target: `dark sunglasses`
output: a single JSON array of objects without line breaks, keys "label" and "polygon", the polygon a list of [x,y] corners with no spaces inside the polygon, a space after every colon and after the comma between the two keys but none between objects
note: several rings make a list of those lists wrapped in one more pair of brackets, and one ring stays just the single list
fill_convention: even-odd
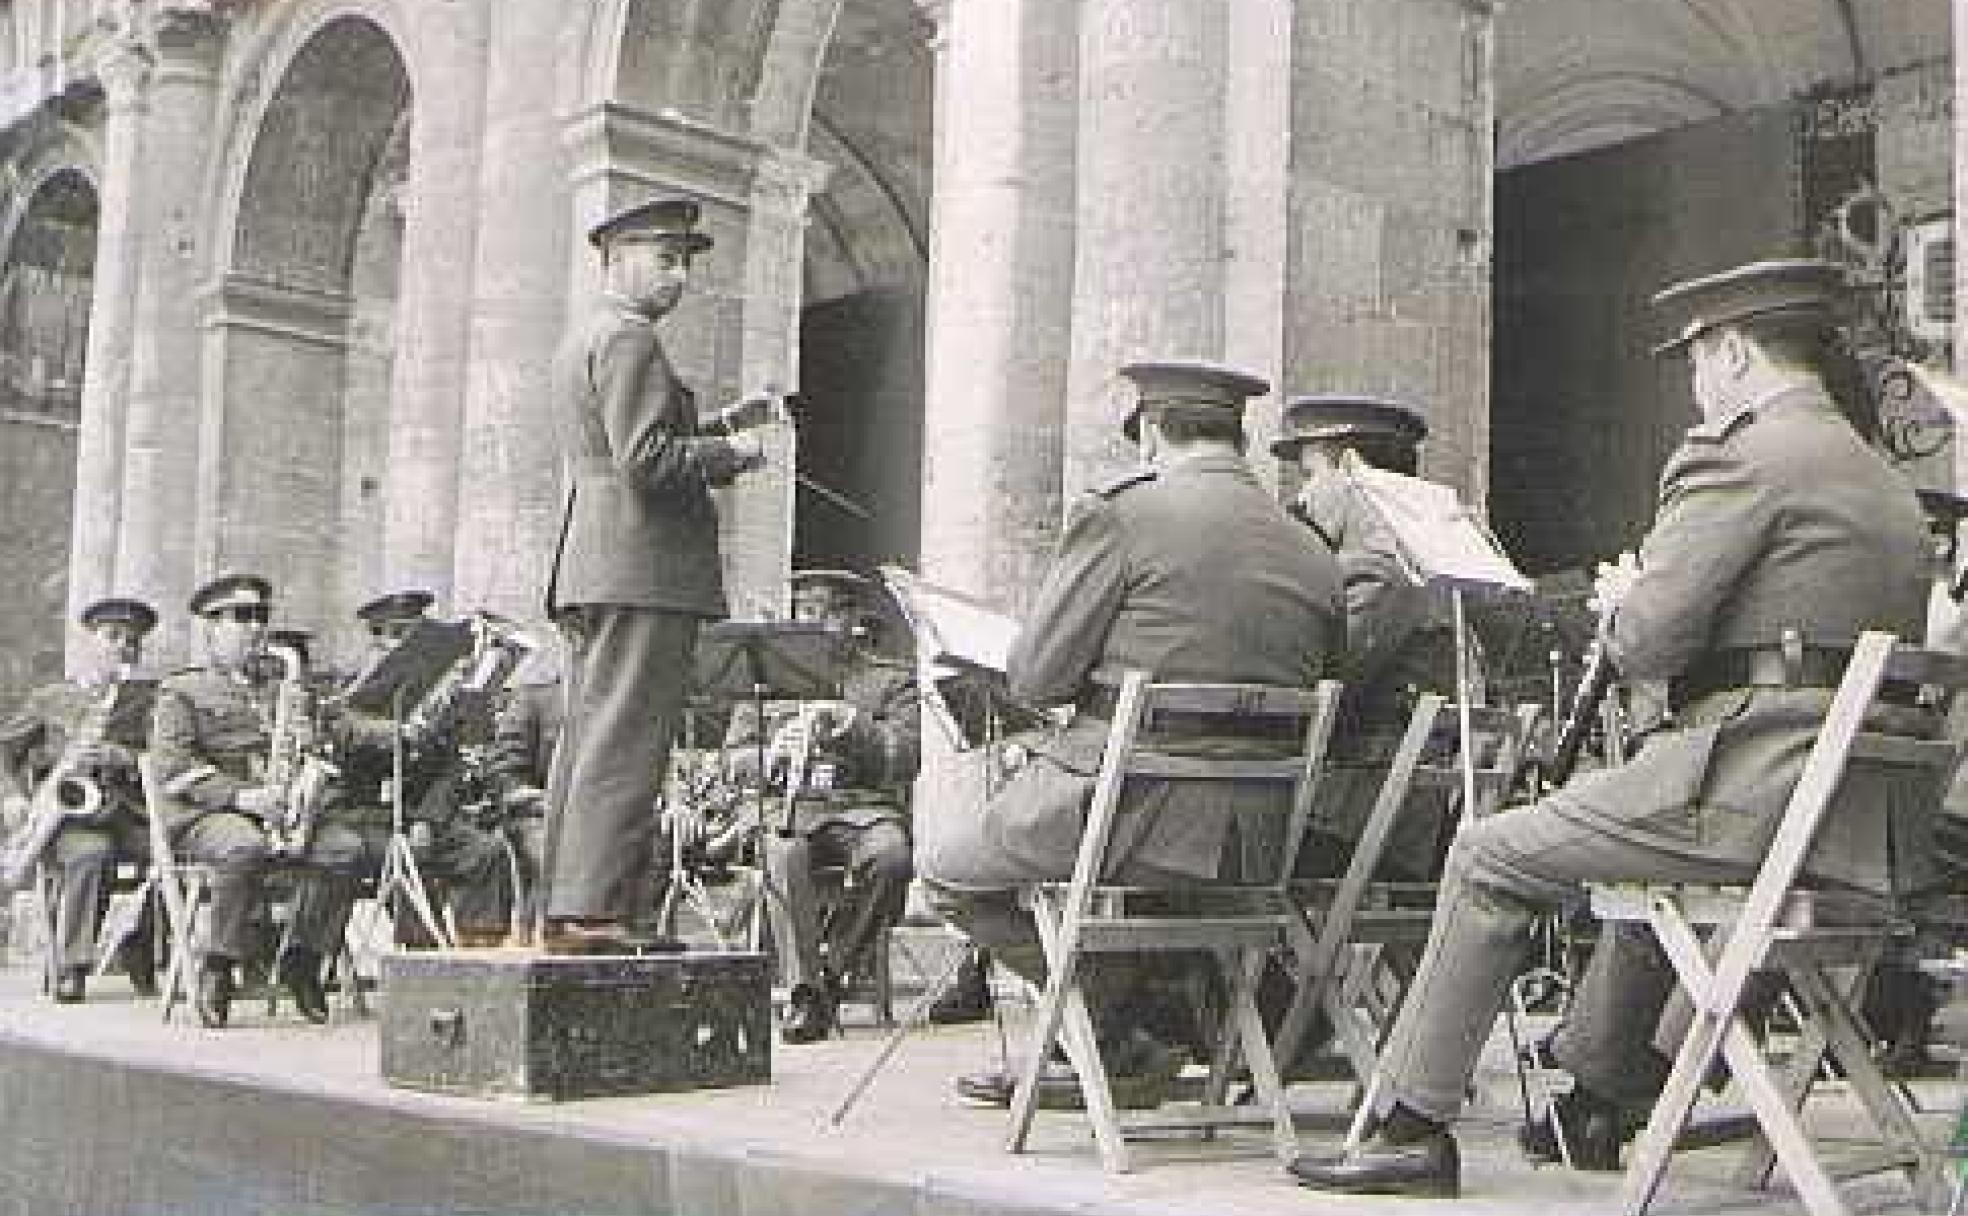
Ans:
[{"label": "dark sunglasses", "polygon": [[212,614],[213,618],[253,624],[266,624],[270,618],[269,610],[262,606],[234,606],[215,610]]}]

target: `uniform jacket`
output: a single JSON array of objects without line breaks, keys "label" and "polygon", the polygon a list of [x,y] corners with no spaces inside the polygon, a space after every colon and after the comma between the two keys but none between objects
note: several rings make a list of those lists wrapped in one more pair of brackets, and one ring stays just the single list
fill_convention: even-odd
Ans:
[{"label": "uniform jacket", "polygon": [[[815,745],[808,766],[808,789],[795,798],[793,830],[804,834],[838,822],[863,827],[884,819],[900,819],[907,814],[909,790],[920,766],[920,700],[911,667],[877,655],[861,654],[852,661],[842,678],[841,698],[858,711],[849,729],[841,736]],[[734,711],[725,746],[742,780],[757,768],[752,749],[759,737],[753,707],[742,703]],[[790,703],[780,708],[767,707],[768,720],[774,730],[795,711]],[[830,788],[812,789],[815,769],[831,771]]]},{"label": "uniform jacket", "polygon": [[239,790],[260,783],[267,757],[276,685],[200,667],[173,673],[161,682],[151,724],[151,748],[158,777],[163,782],[166,827],[175,834],[205,814],[232,810]]},{"label": "uniform jacket", "polygon": [[[1787,628],[1814,645],[1848,645],[1867,628],[1920,639],[1926,609],[1928,552],[1924,520],[1911,486],[1860,440],[1821,390],[1791,390],[1733,417],[1693,427],[1663,470],[1656,521],[1640,550],[1640,574],[1610,621],[1608,636],[1617,667],[1629,679],[1684,681],[1699,675],[1704,660],[1721,648],[1776,646]],[[1760,687],[1711,690],[1680,708],[1673,727],[1650,736],[1625,766],[1585,774],[1553,795],[1555,801],[1638,843],[1658,842],[1754,866],[1766,852],[1830,699],[1830,689]],[[1818,877],[1883,890],[1920,880],[1932,792],[1860,777],[1850,781],[1827,815],[1808,866]],[[1885,729],[1928,730],[1923,714],[1909,710],[1886,714]]]},{"label": "uniform jacket", "polygon": [[[1086,699],[1096,670],[1146,669],[1163,681],[1250,682],[1306,688],[1337,671],[1345,627],[1340,574],[1331,554],[1277,505],[1239,456],[1201,456],[1116,481],[1079,503],[1069,520],[1053,566],[1013,648],[1007,671],[1012,696],[1034,706],[1058,705]],[[1065,728],[1027,736],[1026,743],[1052,764],[1034,760],[986,808],[999,842],[1043,877],[1073,864],[1108,720],[1083,711]],[[1206,878],[1219,873],[1232,824],[1251,793],[1271,809],[1276,790],[1224,791],[1163,783],[1131,789],[1115,850],[1135,863]]]},{"label": "uniform jacket", "polygon": [[565,485],[562,521],[546,593],[547,611],[578,605],[631,606],[712,617],[726,614],[718,545],[718,516],[709,488],[729,482],[743,463],[724,439],[698,436],[694,398],[674,374],[651,321],[620,302],[612,301],[571,332],[557,354],[554,369],[557,427],[564,460]]}]

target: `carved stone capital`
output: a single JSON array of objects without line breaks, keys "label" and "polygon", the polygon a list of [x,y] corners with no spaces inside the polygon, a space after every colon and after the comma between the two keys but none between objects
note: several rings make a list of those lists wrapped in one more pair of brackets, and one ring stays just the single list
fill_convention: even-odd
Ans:
[{"label": "carved stone capital", "polygon": [[149,46],[141,41],[126,36],[113,39],[106,43],[97,54],[94,66],[96,75],[102,84],[111,112],[127,110],[141,105],[144,89],[157,62]]},{"label": "carved stone capital", "polygon": [[832,170],[830,165],[791,149],[769,147],[759,155],[753,179],[753,201],[755,206],[768,208],[781,214],[797,216],[804,214],[812,197],[824,189]]},{"label": "carved stone capital", "polygon": [[573,179],[577,185],[607,175],[680,190],[739,206],[747,203],[754,166],[761,152],[760,142],[670,111],[653,112],[611,101],[594,106],[572,116],[562,136],[574,159]]}]

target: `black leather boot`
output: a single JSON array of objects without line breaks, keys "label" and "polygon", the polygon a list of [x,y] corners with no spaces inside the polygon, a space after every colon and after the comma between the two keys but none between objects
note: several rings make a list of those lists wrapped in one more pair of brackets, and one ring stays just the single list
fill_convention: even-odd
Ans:
[{"label": "black leather boot", "polygon": [[297,1009],[306,1020],[314,1024],[326,1024],[331,1018],[320,976],[320,956],[313,951],[297,947],[289,949],[279,961],[278,974],[281,983],[291,994]]},{"label": "black leather boot", "polygon": [[1459,1194],[1459,1149],[1448,1129],[1399,1106],[1371,1137],[1353,1151],[1335,1156],[1302,1156],[1289,1164],[1287,1170],[1303,1187],[1339,1193],[1450,1198]]}]

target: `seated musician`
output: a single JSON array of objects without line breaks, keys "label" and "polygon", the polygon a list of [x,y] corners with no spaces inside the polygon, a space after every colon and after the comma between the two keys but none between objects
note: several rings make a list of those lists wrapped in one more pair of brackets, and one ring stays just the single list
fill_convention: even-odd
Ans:
[{"label": "seated musician", "polygon": [[151,744],[164,794],[166,825],[176,857],[213,867],[205,944],[193,1005],[204,1026],[225,1027],[236,990],[235,965],[254,956],[253,922],[276,843],[299,850],[279,860],[298,865],[287,948],[274,964],[306,1020],[324,1024],[329,1016],[320,978],[323,961],[338,949],[351,905],[360,840],[334,824],[311,824],[298,841],[288,841],[284,817],[295,790],[268,772],[269,760],[319,742],[319,725],[308,712],[281,714],[282,693],[308,681],[302,656],[289,653],[276,677],[262,658],[273,593],[268,580],[251,574],[228,574],[196,590],[188,607],[202,622],[208,665],[175,672],[161,682],[152,719]]},{"label": "seated musician", "polygon": [[[406,707],[402,725],[404,830],[436,917],[448,906],[461,947],[501,945],[507,935],[513,895],[509,857],[498,829],[481,826],[463,812],[463,758],[458,740],[468,729],[453,710],[456,689],[471,659],[464,657],[417,705]],[[364,845],[364,868],[373,875],[380,871],[391,834],[398,725],[390,715],[349,710],[338,717],[335,729],[342,771],[329,819],[360,835]],[[435,597],[425,590],[404,590],[378,596],[359,607],[355,615],[368,633],[369,647],[354,683],[391,653],[426,615]],[[389,908],[399,944],[424,946],[434,944],[420,913],[400,892]]]},{"label": "seated musician", "polygon": [[[790,822],[780,822],[782,807],[775,798],[765,798],[762,853],[768,887],[767,907],[782,981],[789,992],[782,1037],[789,1045],[819,1041],[835,1027],[842,984],[851,976],[864,972],[883,930],[901,921],[912,871],[907,799],[920,762],[920,711],[912,666],[876,653],[873,642],[880,620],[867,578],[849,571],[811,570],[792,574],[794,619],[822,622],[840,631],[842,697],[836,701],[805,701],[772,709],[766,725],[768,790],[795,780]],[[737,706],[724,742],[733,780],[755,786],[757,724],[752,706]],[[848,877],[837,905],[824,912],[813,880],[816,868],[844,867]]]},{"label": "seated musician", "polygon": [[[1428,424],[1420,412],[1407,404],[1359,395],[1323,394],[1297,397],[1288,403],[1272,454],[1301,470],[1306,479],[1288,510],[1332,548],[1343,574],[1347,616],[1346,697],[1332,743],[1334,766],[1326,775],[1310,834],[1300,853],[1301,874],[1327,878],[1341,873],[1381,787],[1391,756],[1420,694],[1457,695],[1454,623],[1439,596],[1416,583],[1405,571],[1394,536],[1346,470],[1348,452],[1374,468],[1413,477]],[[1416,791],[1396,822],[1379,871],[1389,881],[1427,881],[1437,874],[1450,798],[1448,790]]]},{"label": "seated musician", "polygon": [[[1928,559],[1922,519],[1911,486],[1856,434],[1827,393],[1820,368],[1839,271],[1825,262],[1791,261],[1754,264],[1668,288],[1654,302],[1678,323],[1665,349],[1687,354],[1700,416],[1663,472],[1657,517],[1635,561],[1602,568],[1598,591],[1603,636],[1623,677],[1674,681],[1675,725],[1650,735],[1626,764],[1581,774],[1541,801],[1464,826],[1451,851],[1425,955],[1381,1056],[1390,1099],[1373,1134],[1352,1154],[1302,1157],[1291,1169],[1305,1186],[1341,1192],[1442,1195],[1459,1190],[1459,1157],[1450,1129],[1538,915],[1582,900],[1589,881],[1749,882],[1764,857],[1855,637],[1870,628],[1918,639],[1926,604]],[[1652,1039],[1674,978],[1648,933],[1610,930],[1603,936],[1553,1048],[1578,1085],[1554,1107],[1578,1165],[1617,1170],[1621,1142],[1643,1119],[1668,1070]],[[1833,805],[1807,867],[1819,879],[1876,889],[1890,882],[1922,815],[1918,791],[1887,789],[1876,806]],[[1892,709],[1881,729],[1927,727],[1921,711]],[[1780,645],[1791,630],[1811,644],[1800,653]],[[1548,1127],[1526,1138],[1539,1151],[1554,1142]]]},{"label": "seated musician", "polygon": [[[1122,370],[1138,391],[1122,432],[1139,445],[1142,467],[1105,485],[1078,503],[1008,661],[1010,695],[1033,706],[1077,706],[1069,725],[1019,736],[1024,763],[975,814],[954,808],[921,826],[916,866],[943,916],[1035,987],[1044,984],[1044,962],[1032,916],[1017,903],[1021,886],[1071,877],[1098,762],[1108,734],[1112,689],[1094,681],[1096,670],[1144,669],[1163,680],[1309,687],[1338,669],[1344,627],[1339,570],[1328,550],[1288,517],[1254,475],[1244,456],[1244,402],[1269,390],[1263,381],[1210,363],[1137,363]],[[1104,1063],[1124,1105],[1157,1105],[1182,1064],[1177,1045],[1197,1040],[1194,1011],[1181,994],[1209,981],[1210,965],[1199,957],[1171,956],[1169,973],[1152,975],[1137,958],[1100,955],[1081,964]],[[1138,885],[1184,886],[1237,875],[1240,808],[1277,809],[1285,793],[1274,786],[1205,790],[1194,783],[1142,782],[1130,784],[1122,805],[1119,838],[1134,841],[1111,879]],[[1013,1079],[994,1071],[958,1079],[958,1092],[979,1102],[1009,1103]],[[1041,1098],[1071,1103],[1078,1089],[1073,1077],[1046,1077]]]},{"label": "seated musician", "polygon": [[[23,865],[47,864],[56,871],[54,1001],[64,1003],[82,1002],[96,959],[115,866],[119,860],[144,861],[149,855],[144,799],[134,761],[147,739],[150,690],[130,678],[140,660],[143,641],[158,620],[152,607],[135,599],[107,598],[88,605],[79,617],[89,643],[82,678],[38,687],[10,720],[0,723],[0,793],[10,831],[9,849],[21,847]],[[135,990],[146,996],[156,994],[149,903],[144,904],[138,925],[120,946],[120,957]],[[77,796],[91,790],[94,801]]]},{"label": "seated musician", "polygon": [[508,841],[515,850],[521,865],[523,890],[515,894],[523,903],[518,923],[530,926],[538,919],[537,897],[545,844],[544,812],[547,788],[564,717],[565,697],[558,670],[557,647],[547,647],[535,652],[522,664],[496,715],[489,764]]}]

